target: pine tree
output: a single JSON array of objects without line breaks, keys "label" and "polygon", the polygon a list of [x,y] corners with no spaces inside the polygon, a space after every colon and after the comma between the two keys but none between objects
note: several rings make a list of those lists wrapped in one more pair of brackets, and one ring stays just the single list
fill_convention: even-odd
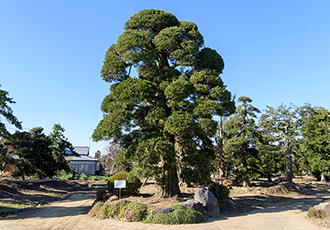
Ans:
[{"label": "pine tree", "polygon": [[242,181],[244,186],[247,186],[250,182],[250,178],[257,178],[259,175],[260,169],[258,156],[256,146],[257,141],[262,138],[261,137],[256,124],[255,125],[256,113],[261,112],[251,104],[252,100],[248,97],[243,96],[238,98],[238,102],[242,103],[236,110],[236,114],[231,117],[225,126],[226,131],[226,141],[224,147],[226,154],[232,154],[235,162],[234,161],[235,174],[238,181]]}]

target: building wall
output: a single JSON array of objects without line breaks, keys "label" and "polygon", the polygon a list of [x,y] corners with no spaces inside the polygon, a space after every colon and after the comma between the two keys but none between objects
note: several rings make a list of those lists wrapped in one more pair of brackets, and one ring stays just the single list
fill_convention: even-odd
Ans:
[{"label": "building wall", "polygon": [[94,162],[71,162],[71,164],[75,169],[76,173],[81,174],[83,173],[87,175],[95,175],[96,169],[96,163]]}]

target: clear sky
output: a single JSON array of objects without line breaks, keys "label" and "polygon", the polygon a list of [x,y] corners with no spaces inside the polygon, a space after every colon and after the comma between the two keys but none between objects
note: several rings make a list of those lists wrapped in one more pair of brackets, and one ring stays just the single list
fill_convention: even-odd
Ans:
[{"label": "clear sky", "polygon": [[[330,0],[311,0],[256,0],[172,1],[122,1],[100,0],[95,1],[75,0],[0,0],[0,82],[2,86],[16,102],[12,107],[15,116],[22,121],[24,130],[39,126],[43,127],[47,135],[55,123],[59,123],[66,129],[65,134],[74,146],[91,146],[91,156],[98,150],[105,154],[106,142],[93,143],[90,137],[102,117],[100,106],[103,99],[109,92],[109,85],[101,79],[100,75],[105,53],[110,46],[115,43],[124,30],[124,24],[133,15],[144,9],[160,9],[173,13],[179,20],[195,22],[204,37],[205,46],[217,50],[225,60],[225,69],[221,77],[230,91],[238,97],[249,96],[257,108],[264,110],[266,105],[277,107],[282,103],[287,104],[292,103],[299,106],[309,103],[314,106],[320,106],[330,109],[329,91],[330,79]],[[13,127],[8,126],[9,131],[13,131]]]}]

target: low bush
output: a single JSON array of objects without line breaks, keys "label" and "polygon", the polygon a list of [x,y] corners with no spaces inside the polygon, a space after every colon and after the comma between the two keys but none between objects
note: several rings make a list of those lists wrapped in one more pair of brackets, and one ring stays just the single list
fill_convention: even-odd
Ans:
[{"label": "low bush", "polygon": [[181,205],[172,205],[174,206],[170,206],[170,208],[174,208],[175,210],[167,214],[161,213],[159,213],[155,215],[148,215],[146,219],[142,222],[148,223],[159,224],[171,225],[178,224],[192,224],[201,222],[205,221],[205,218],[201,213],[194,210],[185,208]]},{"label": "low bush", "polygon": [[326,212],[327,211],[313,208],[309,208],[308,211],[307,216],[310,218],[325,219],[327,217]]},{"label": "low bush", "polygon": [[96,201],[101,201],[105,199],[106,195],[106,190],[104,189],[99,189],[98,191],[97,189],[96,197]]},{"label": "low bush", "polygon": [[215,182],[211,181],[209,184],[208,188],[211,193],[217,198],[218,202],[222,203],[223,202],[228,199],[230,191],[229,188],[225,186]]},{"label": "low bush", "polygon": [[110,177],[107,183],[107,185],[109,193],[117,195],[119,194],[119,189],[114,189],[114,181],[117,180],[126,180],[126,187],[125,189],[121,189],[121,194],[124,195],[129,195],[138,194],[141,186],[141,182],[139,178],[134,175],[130,173],[125,172],[115,173],[112,177]]},{"label": "low bush", "polygon": [[63,174],[61,177],[61,179],[68,180],[72,180],[74,177],[75,176],[71,173],[67,174]]},{"label": "low bush", "polygon": [[82,173],[81,175],[80,173],[80,179],[86,180],[87,178],[86,174]]}]

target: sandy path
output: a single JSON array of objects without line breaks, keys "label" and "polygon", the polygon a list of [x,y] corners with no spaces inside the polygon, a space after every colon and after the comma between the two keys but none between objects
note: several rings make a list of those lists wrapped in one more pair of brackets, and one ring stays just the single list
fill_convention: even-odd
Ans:
[{"label": "sandy path", "polygon": [[86,215],[90,209],[95,195],[84,194],[82,195],[73,195],[67,199],[53,203],[45,207],[29,211],[19,213],[0,220],[0,230],[41,229],[136,229],[146,230],[151,229],[169,229],[173,230],[180,229],[198,229],[213,230],[217,229],[228,230],[232,229],[257,230],[283,230],[287,229],[298,230],[326,229],[314,225],[308,220],[304,218],[307,212],[300,212],[301,209],[291,210],[287,207],[284,209],[260,210],[256,210],[244,215],[229,217],[222,217],[215,219],[210,219],[204,223],[192,225],[179,225],[171,226],[136,223],[130,223],[107,219],[105,220],[99,220]]}]

